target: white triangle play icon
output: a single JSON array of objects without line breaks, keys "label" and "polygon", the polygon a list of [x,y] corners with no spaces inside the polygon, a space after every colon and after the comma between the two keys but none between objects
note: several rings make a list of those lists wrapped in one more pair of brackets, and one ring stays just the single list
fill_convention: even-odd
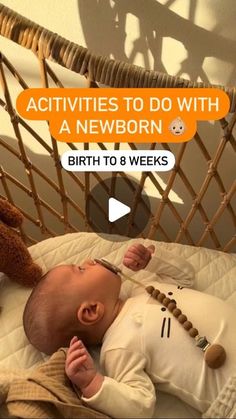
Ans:
[{"label": "white triangle play icon", "polygon": [[121,218],[127,214],[130,213],[131,209],[131,208],[114,198],[109,198],[108,207],[108,218],[110,222],[113,222]]}]

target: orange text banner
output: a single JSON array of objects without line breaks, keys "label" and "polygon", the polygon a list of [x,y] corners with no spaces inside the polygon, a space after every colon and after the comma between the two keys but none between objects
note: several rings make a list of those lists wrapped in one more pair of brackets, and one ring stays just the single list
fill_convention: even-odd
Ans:
[{"label": "orange text banner", "polygon": [[56,140],[64,142],[133,142],[137,143],[152,142],[185,142],[190,140],[196,132],[198,120],[216,120],[223,117],[228,113],[230,104],[229,98],[226,93],[219,89],[213,88],[159,88],[154,89],[122,88],[107,89],[71,88],[36,88],[24,90],[17,98],[17,110],[23,118],[31,120],[48,120],[51,134]]}]

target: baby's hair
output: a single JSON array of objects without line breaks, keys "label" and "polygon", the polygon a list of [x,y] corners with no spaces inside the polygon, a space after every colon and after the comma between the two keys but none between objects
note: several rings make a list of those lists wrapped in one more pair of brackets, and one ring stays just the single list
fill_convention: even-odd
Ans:
[{"label": "baby's hair", "polygon": [[80,334],[80,325],[77,318],[77,309],[79,304],[73,304],[73,300],[70,295],[70,290],[68,286],[66,290],[61,286],[59,287],[56,281],[50,281],[50,271],[43,275],[43,276],[31,293],[25,307],[23,315],[23,325],[25,333],[28,339],[33,346],[40,351],[50,355],[61,347],[68,347],[72,336]]}]

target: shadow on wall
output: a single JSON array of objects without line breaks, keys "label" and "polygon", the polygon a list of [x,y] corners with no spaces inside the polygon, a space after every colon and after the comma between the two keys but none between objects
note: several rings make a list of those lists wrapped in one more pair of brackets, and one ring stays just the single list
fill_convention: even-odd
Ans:
[{"label": "shadow on wall", "polygon": [[[163,5],[156,0],[78,0],[78,10],[87,48],[93,52],[133,64],[138,56],[145,68],[159,71],[168,72],[163,59],[163,54],[172,62],[173,50],[173,43],[169,44],[164,41],[169,38],[180,43],[186,51],[185,58],[177,61],[179,68],[173,75],[187,77],[191,79],[210,83],[210,76],[206,72],[205,59],[215,58],[211,65],[211,70],[219,84],[235,85],[236,76],[235,56],[236,52],[236,28],[233,18],[236,12],[236,0],[228,0],[226,9],[224,0],[202,1],[201,8],[206,7],[215,23],[209,22],[210,30],[206,30],[196,24],[199,0],[185,0],[188,6],[188,20],[169,9],[177,0],[169,0]],[[193,140],[185,152],[182,167],[188,178],[195,187],[195,191],[199,192],[207,172],[207,164],[199,152]],[[200,133],[211,156],[215,155],[220,134],[219,123],[212,126],[209,122],[199,123]],[[234,164],[232,148],[229,144],[224,151],[224,155],[219,165],[219,171],[227,191],[234,180]],[[203,199],[203,206],[207,213],[213,216],[220,204],[222,199],[217,185],[214,179]],[[182,216],[186,217],[190,207],[189,196],[182,181],[175,181],[174,190],[183,200]],[[216,229],[221,241],[225,241],[225,236],[233,228],[232,221],[225,212]],[[201,237],[202,228],[202,219],[196,215],[192,222],[194,229],[195,237]],[[130,18],[135,19],[138,26],[135,35],[129,26]],[[161,173],[160,177],[166,183],[169,174]],[[178,146],[171,146],[176,158],[178,153]],[[146,148],[143,144],[137,147]]]},{"label": "shadow on wall", "polygon": [[[5,148],[1,147],[1,158],[3,169],[23,185],[23,190],[7,179],[7,184],[14,202],[36,220],[39,218],[30,192],[31,188],[24,166],[21,161],[10,153]],[[63,222],[60,218],[63,214],[61,197],[46,181],[33,171],[33,177],[39,197],[58,213],[59,217],[54,215],[42,206],[43,221],[49,232],[54,232],[58,235],[65,233]],[[195,170],[199,174],[196,178],[198,183],[193,184],[194,191],[198,192],[205,178],[207,170],[207,163],[200,154],[196,143],[193,141],[188,144],[184,158],[188,160],[188,170],[183,171],[188,179],[191,174],[191,170]],[[171,190],[179,197],[179,202],[172,201],[175,209],[184,221],[192,206],[193,201],[189,192],[178,174]],[[25,151],[31,163],[38,168],[53,182],[58,185],[57,175],[54,160],[49,156],[35,153],[25,145]],[[62,175],[66,194],[85,212],[85,193],[63,168]],[[214,214],[220,205],[221,199],[218,187],[214,179],[202,202],[203,206],[210,219]],[[164,228],[170,240],[174,241],[179,230],[179,224],[168,205],[165,205],[159,224]],[[232,221],[225,212],[217,223],[215,230],[221,244],[226,244],[232,235]],[[189,230],[195,243],[199,240],[206,227],[198,210],[190,223]],[[160,204],[160,196],[148,177],[145,182],[145,190],[149,194],[152,213],[155,214]],[[83,217],[68,203],[69,222],[78,231],[85,231],[86,228]],[[50,236],[41,233],[39,227],[30,221],[25,221],[25,231],[38,241]],[[164,190],[172,173],[160,173],[161,177],[156,172],[152,175]],[[1,136],[1,138],[13,148],[18,151],[18,147],[15,138]],[[159,229],[153,238],[167,241]],[[211,239],[208,236],[208,240],[203,243],[205,247],[214,247]],[[172,150],[177,157],[181,145],[175,145]],[[76,173],[83,185],[85,181],[84,173]],[[89,176],[90,186],[97,182],[92,175]],[[226,150],[225,160],[231,162],[229,154],[231,150]],[[102,178],[109,177],[111,173],[99,173]],[[5,190],[0,182],[0,194],[5,195]],[[184,235],[181,240],[182,243],[189,244]],[[216,134],[217,128],[209,126]],[[150,226],[150,222],[145,231],[146,235]],[[140,175],[135,181],[140,180]],[[225,186],[231,186],[224,182]],[[171,191],[169,197],[171,198]]]},{"label": "shadow on wall", "polygon": [[[234,42],[226,39],[218,33],[224,21],[231,21],[233,13],[236,8],[236,0],[228,0],[227,9],[221,9],[222,0],[214,0],[214,8],[217,24],[212,33],[194,24],[197,5],[197,0],[187,0],[189,5],[189,21],[183,18],[168,9],[176,0],[168,0],[164,6],[155,0],[78,0],[78,4],[81,21],[88,48],[94,52],[133,63],[138,53],[142,55],[146,68],[151,68],[150,54],[146,51],[150,50],[154,63],[152,68],[166,71],[162,61],[163,43],[167,36],[182,43],[187,52],[187,59],[181,63],[181,68],[178,74],[187,73],[192,80],[200,76],[205,81],[209,81],[203,69],[203,64],[205,57],[213,56],[221,60],[232,63],[235,58],[236,47]],[[192,141],[188,144],[181,162],[181,167],[186,177],[192,184],[194,192],[198,193],[202,186],[207,173],[208,167],[206,160],[199,151],[196,141]],[[63,224],[60,219],[62,212],[62,204],[60,196],[42,179],[38,175],[34,175],[37,188],[40,197],[59,213],[59,217],[54,216],[47,210],[43,209],[44,220],[49,230],[53,230],[58,234],[64,234]],[[182,220],[185,220],[193,204],[193,198],[178,174],[171,189],[179,199],[176,203],[169,194],[174,206],[181,216]],[[30,189],[29,181],[22,163],[2,147],[1,152],[1,159],[5,170]],[[210,156],[214,158],[219,142],[220,132],[219,125],[205,122],[199,124],[199,131]],[[226,190],[228,192],[234,178],[235,166],[232,154],[232,148],[229,143],[225,149],[218,168]],[[29,160],[53,181],[58,184],[54,162],[49,156],[35,153],[29,147],[25,146]],[[202,201],[203,208],[208,215],[209,219],[215,214],[220,205],[222,198],[214,178]],[[8,182],[13,197],[17,205],[24,209],[37,220],[38,216],[31,196],[18,188],[13,184]],[[66,190],[72,199],[84,210],[85,203],[83,190],[70,178],[68,172],[62,171]],[[166,204],[161,217],[161,225],[166,231],[171,240],[174,240],[179,230],[179,224]],[[231,236],[233,229],[232,221],[226,210],[216,226],[215,230],[221,244],[225,244]],[[126,50],[127,39],[130,35],[126,21],[131,15],[136,17],[141,32],[132,45],[128,56]],[[190,222],[190,230],[193,238],[196,243],[206,227],[198,211]],[[160,202],[160,195],[148,178],[145,183],[151,199],[152,211],[154,215]],[[77,230],[85,230],[84,219],[69,204],[69,214],[71,223]],[[154,177],[164,191],[172,173],[153,173]],[[38,241],[44,238],[37,225],[27,222],[28,230]],[[181,146],[169,144],[171,150],[177,159]],[[4,136],[7,142],[17,149],[16,139]],[[70,80],[72,73],[65,69],[66,81]],[[159,231],[154,238],[161,240],[165,239]],[[138,149],[147,148],[148,144],[138,144]],[[203,244],[212,248],[212,241],[210,240]],[[78,175],[84,185],[84,174]],[[236,33],[236,26],[232,26],[232,33]],[[0,190],[5,196],[1,183]],[[236,76],[232,72],[231,80]],[[89,178],[94,181],[92,174]],[[171,55],[172,51],[166,51]],[[103,173],[103,177],[108,176]],[[76,77],[76,86],[78,82]]]},{"label": "shadow on wall", "polygon": [[[145,69],[150,69],[167,72],[162,59],[163,50],[166,46],[164,38],[171,38],[181,43],[186,51],[186,58],[180,63],[180,69],[174,75],[187,75],[192,81],[200,78],[204,82],[210,82],[208,76],[203,68],[204,60],[209,57],[216,57],[217,61],[217,74],[220,84],[235,85],[236,71],[234,67],[225,81],[225,62],[235,66],[236,45],[235,41],[236,33],[236,27],[233,20],[236,13],[236,0],[227,0],[227,8],[224,0],[212,0],[212,13],[216,22],[215,26],[209,31],[195,24],[195,17],[198,5],[198,0],[184,0],[189,6],[189,12],[188,21],[168,8],[177,0],[167,0],[165,5],[160,4],[157,0],[78,0],[78,9],[86,43],[88,48],[95,53],[108,56],[134,64],[137,54],[141,54]],[[129,14],[138,19],[139,35],[132,43],[131,50],[127,53],[126,42],[130,34],[127,21]],[[230,35],[232,39],[228,39],[220,34],[230,26]],[[168,51],[164,51],[167,56],[171,57],[173,53],[171,46]],[[153,59],[150,60],[150,53]]]}]

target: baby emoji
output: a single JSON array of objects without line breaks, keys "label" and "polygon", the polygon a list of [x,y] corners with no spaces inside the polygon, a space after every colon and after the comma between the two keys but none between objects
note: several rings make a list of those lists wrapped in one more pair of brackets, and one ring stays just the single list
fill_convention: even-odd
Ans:
[{"label": "baby emoji", "polygon": [[177,117],[177,118],[173,120],[169,126],[169,130],[170,130],[172,134],[177,136],[181,135],[185,132],[186,128],[186,126],[183,120],[179,117]]}]

